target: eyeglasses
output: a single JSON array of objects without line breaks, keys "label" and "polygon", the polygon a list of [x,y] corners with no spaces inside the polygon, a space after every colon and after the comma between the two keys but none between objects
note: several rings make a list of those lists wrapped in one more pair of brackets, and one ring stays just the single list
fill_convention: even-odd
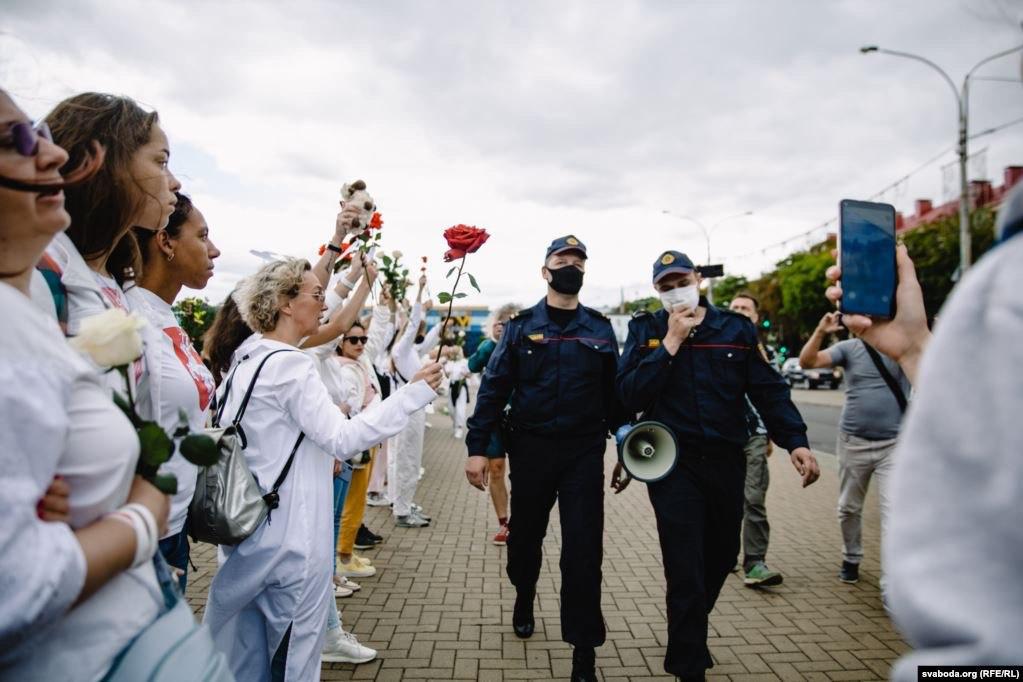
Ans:
[{"label": "eyeglasses", "polygon": [[321,303],[325,303],[325,294],[323,291],[309,292],[304,292],[300,291],[297,295],[308,295],[316,300]]},{"label": "eyeglasses", "polygon": [[343,340],[353,344],[358,344],[365,345],[368,341],[368,336],[348,336]]},{"label": "eyeglasses", "polygon": [[0,140],[0,146],[7,148],[12,148],[20,155],[26,157],[34,157],[38,152],[40,138],[52,142],[53,138],[48,126],[44,121],[37,124],[22,121],[11,124],[9,128],[9,135]]}]

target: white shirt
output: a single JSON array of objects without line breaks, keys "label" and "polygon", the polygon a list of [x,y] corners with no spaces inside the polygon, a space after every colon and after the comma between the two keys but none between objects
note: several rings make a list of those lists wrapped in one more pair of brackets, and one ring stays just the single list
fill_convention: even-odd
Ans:
[{"label": "white shirt", "polygon": [[[98,374],[63,341],[56,325],[16,291],[3,284],[0,305],[5,318],[19,323],[3,326],[0,392],[5,422],[0,451],[5,467],[5,485],[0,487],[5,510],[0,520],[1,546],[17,548],[3,553],[4,563],[0,578],[5,584],[11,579],[18,590],[4,589],[0,607],[5,638],[10,622],[32,625],[31,639],[15,650],[1,653],[18,659],[4,662],[4,675],[14,679],[58,679],[97,680],[104,675],[118,652],[159,615],[162,598],[152,564],[122,572],[72,611],[60,615],[80,593],[85,567],[80,547],[65,525],[36,523],[35,505],[55,473],[64,476],[70,488],[72,528],[82,528],[126,502],[140,448],[134,429],[112,400]],[[56,577],[68,585],[51,583]]]},{"label": "white shirt", "polygon": [[[180,425],[182,410],[186,416],[189,432],[200,433],[205,428],[212,398],[216,389],[213,376],[203,363],[186,332],[179,324],[170,304],[152,292],[136,285],[128,290],[127,295],[133,309],[146,319],[159,334],[154,335],[153,364],[139,385],[139,409],[148,413],[168,435],[173,435]],[[176,475],[179,491],[173,496],[166,537],[181,533],[196,484],[197,467],[189,462],[176,449],[171,459],[161,467],[161,472]]]}]

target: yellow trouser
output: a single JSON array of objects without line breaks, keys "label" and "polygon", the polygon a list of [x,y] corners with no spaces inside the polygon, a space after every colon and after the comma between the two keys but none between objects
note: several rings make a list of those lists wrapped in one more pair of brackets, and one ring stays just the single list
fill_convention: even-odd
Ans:
[{"label": "yellow trouser", "polygon": [[342,513],[340,530],[337,548],[339,554],[347,555],[352,553],[357,532],[362,523],[366,506],[366,495],[378,448],[372,448],[370,462],[364,467],[353,471]]}]

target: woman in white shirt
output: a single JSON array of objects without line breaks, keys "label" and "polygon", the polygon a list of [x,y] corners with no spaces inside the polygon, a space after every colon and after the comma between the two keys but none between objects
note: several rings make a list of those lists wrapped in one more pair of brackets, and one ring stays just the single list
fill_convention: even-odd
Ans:
[{"label": "woman in white shirt", "polygon": [[[157,617],[163,602],[151,560],[157,539],[122,515],[130,515],[155,529],[164,525],[169,505],[167,497],[134,475],[139,443],[131,424],[112,402],[94,367],[69,347],[52,316],[42,312],[28,299],[34,268],[49,241],[69,225],[59,169],[67,163],[68,155],[50,141],[46,127],[33,125],[4,91],[0,91],[0,290],[0,314],[7,323],[0,326],[0,411],[5,421],[0,433],[0,468],[4,473],[4,485],[0,486],[0,546],[11,549],[0,560],[0,675],[5,679],[59,679],[98,680],[106,674],[118,653]],[[45,523],[36,516],[36,503],[56,473],[63,473],[71,485],[71,524]]]},{"label": "woman in white shirt", "polygon": [[257,333],[236,350],[233,373],[220,390],[224,422],[233,419],[261,361],[267,361],[256,381],[241,425],[247,437],[246,460],[254,476],[266,487],[280,476],[290,453],[295,452],[292,465],[279,490],[280,506],[250,537],[233,547],[219,547],[219,571],[211,585],[205,615],[219,649],[225,652],[238,680],[318,680],[329,594],[332,590],[332,471],[334,459],[345,460],[403,429],[410,415],[435,398],[441,375],[440,365],[434,363],[415,374],[410,384],[376,407],[349,419],[334,405],[308,353],[294,352],[302,339],[316,331],[324,305],[324,289],[305,260],[287,259],[267,264],[241,283],[234,294],[242,317]]},{"label": "woman in white shirt", "polygon": [[[127,288],[126,295],[132,310],[144,317],[156,332],[152,337],[155,347],[149,351],[154,361],[144,374],[138,390],[138,408],[150,415],[169,435],[179,428],[184,413],[189,432],[200,432],[206,426],[210,405],[216,389],[212,374],[203,363],[186,331],[180,325],[171,307],[182,288],[203,289],[213,275],[214,261],[221,254],[209,237],[209,230],[204,217],[187,196],[178,192],[176,206],[165,228],[155,232],[141,228],[134,230],[140,249],[144,269],[136,284]],[[177,570],[181,589],[186,590],[189,549],[185,526],[188,508],[195,490],[197,467],[189,462],[176,449],[171,458],[161,469],[161,473],[173,474],[177,480],[177,493],[173,496],[167,531],[160,540],[160,550],[170,566]]]},{"label": "woman in white shirt", "polygon": [[[58,234],[48,248],[46,263],[57,270],[67,301],[67,334],[73,336],[77,334],[83,320],[111,308],[131,309],[122,287],[127,280],[140,274],[141,262],[132,226],[154,231],[165,227],[174,207],[180,184],[168,169],[169,143],[160,126],[157,113],[145,111],[130,98],[97,93],[83,93],[62,101],[46,118],[55,142],[69,152],[68,167],[76,167],[97,143],[104,149],[105,159],[101,169],[87,181],[67,188],[65,204],[73,222],[66,233]],[[155,343],[153,329],[147,329],[142,332],[148,350],[134,365],[129,377],[136,385],[140,382],[147,361],[156,362],[157,357],[149,357],[149,347]],[[125,391],[120,373],[112,372],[105,377],[112,390]]]}]

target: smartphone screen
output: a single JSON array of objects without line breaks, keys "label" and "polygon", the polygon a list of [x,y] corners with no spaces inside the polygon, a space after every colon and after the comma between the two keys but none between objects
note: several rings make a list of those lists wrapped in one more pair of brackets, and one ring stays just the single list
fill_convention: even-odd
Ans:
[{"label": "smartphone screen", "polygon": [[841,308],[843,312],[890,318],[894,316],[895,289],[897,284],[895,257],[895,211],[892,205],[851,200],[842,200],[840,205],[839,257],[841,271],[842,297]]}]

